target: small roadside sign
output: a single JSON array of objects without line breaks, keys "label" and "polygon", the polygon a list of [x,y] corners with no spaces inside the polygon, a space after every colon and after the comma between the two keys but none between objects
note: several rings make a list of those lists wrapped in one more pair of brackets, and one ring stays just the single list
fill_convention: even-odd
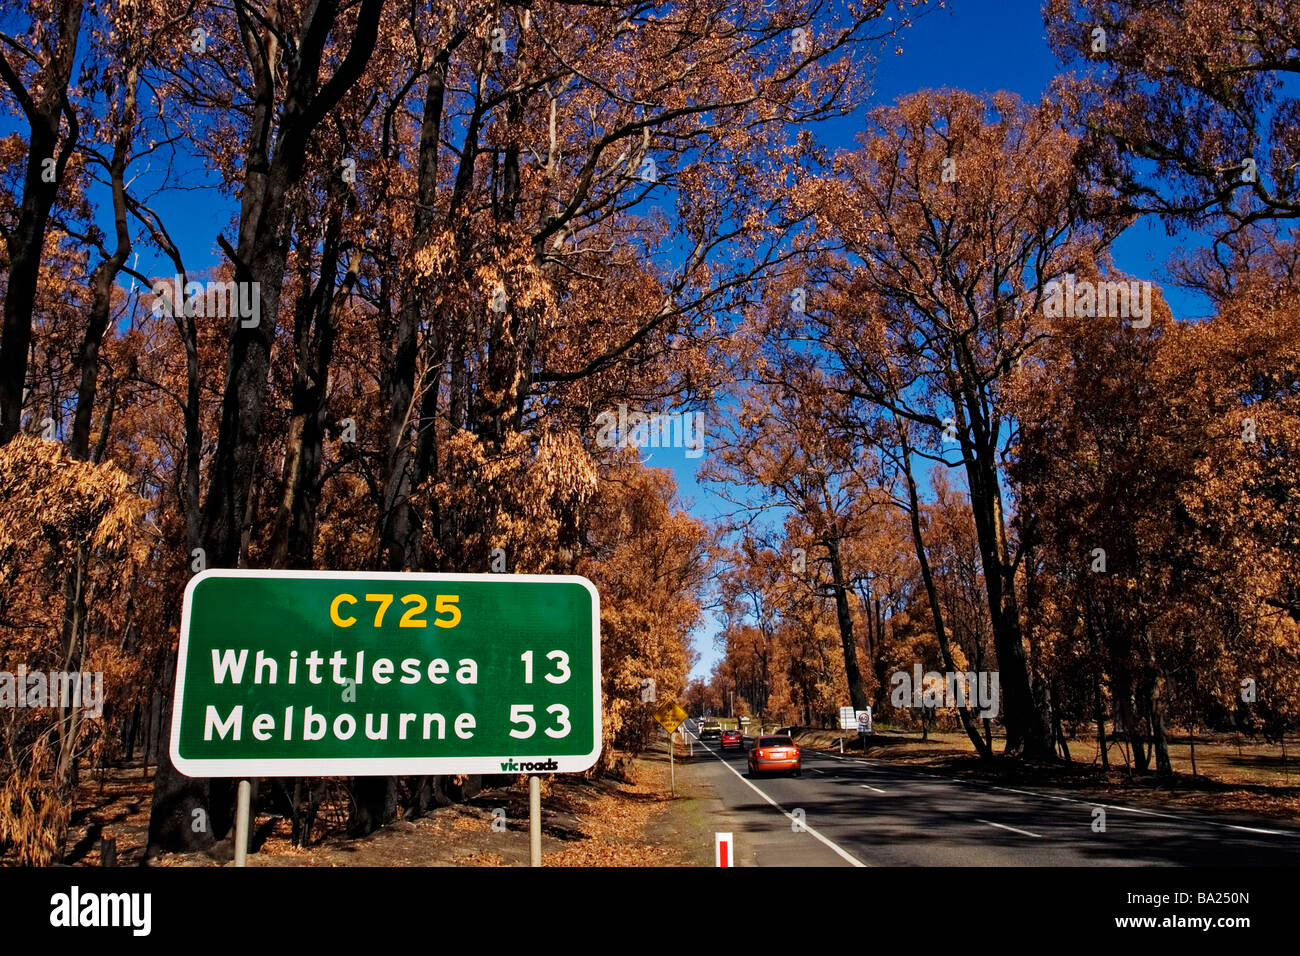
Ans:
[{"label": "small roadside sign", "polygon": [[687,719],[687,714],[675,701],[665,701],[654,713],[655,720],[662,725],[669,734],[673,734],[681,723]]},{"label": "small roadside sign", "polygon": [[856,730],[858,726],[857,717],[855,710],[852,706],[847,706],[839,708],[840,729],[847,730]]},{"label": "small roadside sign", "polygon": [[868,709],[856,711],[857,728],[860,733],[869,734],[873,733],[872,716],[871,708],[866,708]]},{"label": "small roadside sign", "polygon": [[734,867],[733,838],[732,832],[717,832],[715,836],[715,865],[721,867]]}]

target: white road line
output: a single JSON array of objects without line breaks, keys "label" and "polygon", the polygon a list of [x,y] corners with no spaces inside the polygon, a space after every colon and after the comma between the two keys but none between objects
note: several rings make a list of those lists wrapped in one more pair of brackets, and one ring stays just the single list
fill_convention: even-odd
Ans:
[{"label": "white road line", "polygon": [[1225,825],[1230,829],[1240,830],[1253,833],[1273,835],[1281,835],[1294,836],[1294,834],[1281,831],[1272,830],[1261,828],[1257,828],[1240,825]]},{"label": "white road line", "polygon": [[978,822],[984,823],[988,825],[1016,833],[1035,838],[1042,838],[1041,835],[1024,830],[991,821],[976,818]]},{"label": "white road line", "polygon": [[[1300,832],[1293,830],[1278,830],[1246,826],[1125,806],[1108,804],[1097,801],[1041,793],[1013,788],[988,785],[985,789],[1036,797],[1040,799],[1074,803],[1134,814],[1164,818],[1195,826],[1206,826],[1260,834],[1287,837],[1295,839],[1300,838]],[[913,770],[905,766],[891,767],[891,772],[899,773],[906,772],[969,786],[976,786],[983,781],[936,775]],[[869,769],[885,772],[878,767],[861,758],[852,758],[836,754],[813,751],[816,755],[857,762]]]},{"label": "white road line", "polygon": [[886,794],[886,791],[864,784],[859,787],[861,788],[870,790],[876,793],[882,794]]},{"label": "white road line", "polygon": [[818,752],[820,751],[808,751],[810,754],[821,757],[830,757],[837,760],[849,761],[856,762],[862,765],[864,769],[874,772],[887,772],[882,769],[860,758],[853,758],[841,756],[837,754]]},{"label": "white road line", "polygon": [[798,820],[764,792],[758,788],[730,765],[709,747],[702,745],[712,754],[719,759],[720,763],[735,775],[739,780],[758,794],[768,803],[782,813],[785,817],[818,840],[855,867],[865,868],[869,865],[855,857],[821,834],[804,820]]},{"label": "white road line", "polygon": [[1123,806],[1057,795],[1043,794],[1011,788],[993,786],[989,789],[1024,795],[1034,796],[1045,799],[1105,808],[1104,809],[1162,818],[1192,825],[1202,825],[1243,831],[1262,834],[1290,837],[1294,838],[1300,836],[1297,832],[1250,827],[1188,817],[1144,809]]}]

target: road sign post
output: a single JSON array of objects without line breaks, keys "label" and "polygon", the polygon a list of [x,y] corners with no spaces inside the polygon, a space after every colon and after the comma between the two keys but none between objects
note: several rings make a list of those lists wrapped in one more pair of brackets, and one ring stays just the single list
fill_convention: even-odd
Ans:
[{"label": "road sign post", "polygon": [[858,731],[863,743],[863,753],[867,753],[867,736],[873,734],[872,713],[871,708],[869,706],[864,710],[860,710],[856,712],[856,719]]},{"label": "road sign post", "polygon": [[669,740],[670,768],[670,790],[671,796],[675,797],[675,733],[679,725],[687,719],[687,713],[675,702],[667,699],[654,713],[654,718],[667,731]]},{"label": "road sign post", "polygon": [[241,780],[238,785],[237,792],[236,826],[235,831],[234,864],[237,868],[246,866],[251,798],[251,784],[249,780]]},{"label": "road sign post", "polygon": [[[857,719],[855,709],[851,706],[842,706],[839,710],[839,714],[840,730],[857,730]],[[839,741],[840,745],[840,753],[844,753],[844,735],[842,734]]]},{"label": "road sign post", "polygon": [[529,801],[530,865],[534,867],[541,867],[541,821],[540,798],[540,775],[529,775]]}]

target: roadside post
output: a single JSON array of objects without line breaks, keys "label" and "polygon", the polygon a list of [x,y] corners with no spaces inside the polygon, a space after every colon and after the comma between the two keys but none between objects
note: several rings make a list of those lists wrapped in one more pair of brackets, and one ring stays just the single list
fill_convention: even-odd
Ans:
[{"label": "roadside post", "polygon": [[[851,730],[856,730],[858,726],[856,712],[852,706],[842,706],[839,710],[839,716],[840,728],[842,731]],[[844,735],[841,733],[840,742],[840,753],[843,754],[844,750]]]},{"label": "roadside post", "polygon": [[234,866],[243,868],[246,864],[251,798],[251,782],[246,779],[239,782],[237,792],[237,801],[234,856]]},{"label": "roadside post", "polygon": [[733,836],[732,832],[717,832],[715,836],[715,865],[719,867],[734,867]]},{"label": "roadside post", "polygon": [[666,700],[654,713],[654,718],[668,733],[670,760],[670,790],[671,796],[675,797],[675,733],[679,725],[687,719],[687,714],[677,703],[671,700]]},{"label": "roadside post", "polygon": [[252,777],[529,774],[530,861],[540,866],[540,773],[579,773],[595,764],[602,745],[599,593],[581,576],[241,570],[212,569],[192,577],[184,594],[169,752],[176,769],[185,776],[239,778],[235,842],[235,865],[245,865],[250,826]]},{"label": "roadside post", "polygon": [[530,866],[539,868],[542,864],[541,855],[541,821],[540,798],[540,775],[529,775],[529,823],[530,845]]}]

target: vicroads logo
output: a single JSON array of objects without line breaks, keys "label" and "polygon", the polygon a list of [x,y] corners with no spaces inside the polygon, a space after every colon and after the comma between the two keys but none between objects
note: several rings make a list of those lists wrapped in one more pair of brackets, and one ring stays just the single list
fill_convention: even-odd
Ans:
[{"label": "vicroads logo", "polygon": [[545,771],[558,769],[558,763],[553,759],[537,762],[519,762],[512,759],[508,761],[501,762],[501,771],[508,772]]}]

